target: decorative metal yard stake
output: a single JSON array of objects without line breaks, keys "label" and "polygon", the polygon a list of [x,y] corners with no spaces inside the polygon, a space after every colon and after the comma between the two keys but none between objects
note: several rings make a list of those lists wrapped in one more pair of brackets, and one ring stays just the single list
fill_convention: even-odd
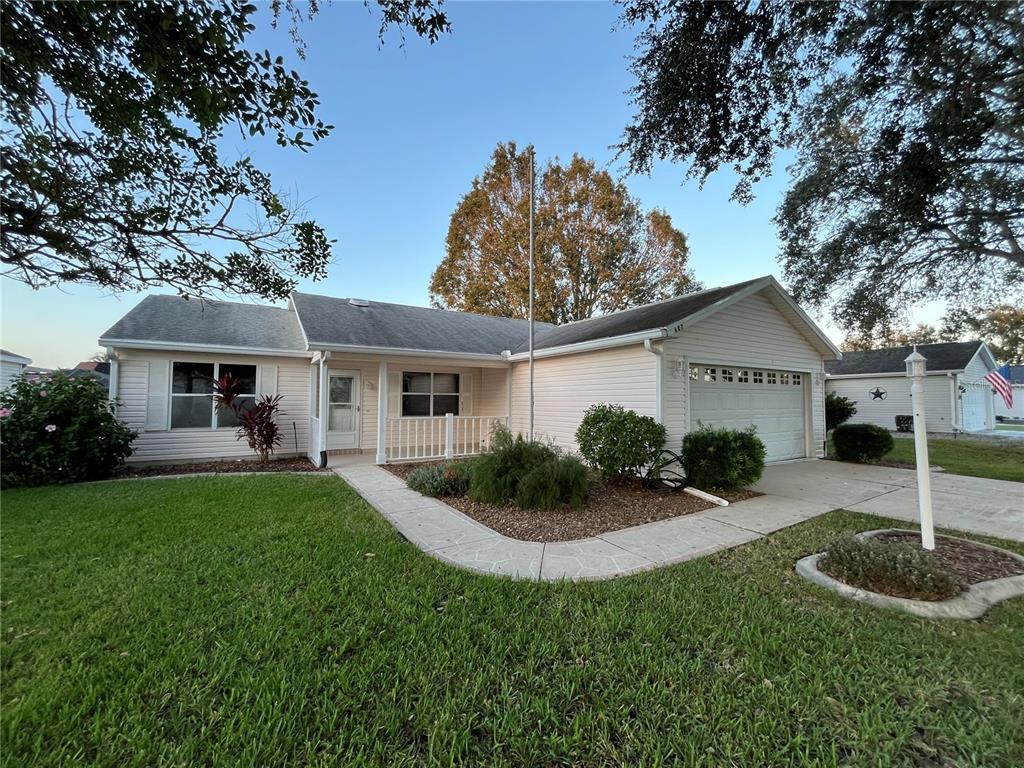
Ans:
[{"label": "decorative metal yard stake", "polygon": [[911,391],[913,410],[914,434],[922,547],[927,550],[934,550],[935,546],[930,481],[925,410],[924,385],[926,370],[926,358],[917,351],[915,346],[913,352],[906,359],[907,374],[911,381]]}]

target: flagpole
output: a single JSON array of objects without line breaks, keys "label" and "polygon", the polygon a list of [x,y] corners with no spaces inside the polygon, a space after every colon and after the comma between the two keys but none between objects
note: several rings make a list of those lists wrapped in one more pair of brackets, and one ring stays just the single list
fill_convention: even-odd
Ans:
[{"label": "flagpole", "polygon": [[531,143],[530,149],[529,184],[529,273],[528,288],[529,296],[528,300],[529,352],[529,428],[528,432],[530,441],[534,440],[534,206],[534,148]]}]

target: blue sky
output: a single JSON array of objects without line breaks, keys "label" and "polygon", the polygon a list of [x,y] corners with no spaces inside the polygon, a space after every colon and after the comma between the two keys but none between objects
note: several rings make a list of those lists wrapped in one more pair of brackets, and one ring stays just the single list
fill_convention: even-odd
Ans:
[{"label": "blue sky", "polygon": [[[606,2],[525,3],[451,3],[448,8],[454,32],[433,46],[408,35],[404,49],[394,34],[378,48],[377,19],[359,3],[334,3],[302,29],[309,49],[306,61],[298,61],[283,29],[273,33],[263,24],[253,43],[288,57],[321,96],[321,117],[336,130],[308,153],[281,149],[269,141],[244,141],[233,132],[225,142],[226,156],[250,154],[259,166],[271,171],[276,185],[295,194],[337,242],[328,279],[300,289],[327,294],[427,305],[430,273],[443,256],[449,216],[499,141],[534,142],[540,160],[579,152],[622,174],[613,149],[630,117],[628,58],[635,33],[617,26],[618,7]],[[709,287],[771,273],[779,276],[776,233],[771,221],[786,181],[782,160],[777,175],[761,183],[754,203],[744,206],[728,201],[735,180],[729,171],[719,172],[703,189],[683,179],[683,168],[664,164],[649,177],[627,177],[628,187],[648,207],[662,207],[688,236],[694,273]],[[98,352],[97,337],[140,299],[140,294],[111,295],[82,285],[35,291],[6,279],[2,281],[2,345],[47,367],[71,365]],[[837,341],[842,334],[825,326]]]}]

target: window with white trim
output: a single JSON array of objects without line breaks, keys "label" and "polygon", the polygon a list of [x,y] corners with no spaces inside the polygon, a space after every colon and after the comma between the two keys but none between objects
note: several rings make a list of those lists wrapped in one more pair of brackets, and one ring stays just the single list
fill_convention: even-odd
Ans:
[{"label": "window with white trim", "polygon": [[459,415],[459,373],[403,372],[402,377],[401,406],[401,416],[408,417],[442,416],[449,413]]},{"label": "window with white trim", "polygon": [[721,378],[723,382],[732,382],[734,377],[733,376],[733,371],[730,369],[721,369]]},{"label": "window with white trim", "polygon": [[739,370],[737,378],[738,383],[749,383],[749,371],[745,370]]},{"label": "window with white trim", "polygon": [[764,376],[763,371],[753,371],[753,383],[760,385],[764,383]]},{"label": "window with white trim", "polygon": [[715,368],[710,368],[704,367],[704,383],[711,383],[715,382],[717,377]]},{"label": "window with white trim", "polygon": [[767,374],[767,384],[772,385],[776,385],[776,373],[770,370]]},{"label": "window with white trim", "polygon": [[798,386],[801,384],[801,375],[797,373],[791,374],[792,384]]},{"label": "window with white trim", "polygon": [[217,408],[213,399],[214,383],[228,373],[241,382],[239,402],[244,410],[251,408],[256,400],[256,366],[227,363],[172,362],[171,406],[170,423],[171,429],[214,429],[238,426],[238,418],[232,410]]},{"label": "window with white trim", "polygon": [[790,377],[788,373],[779,373],[779,383],[782,385],[789,385],[790,381],[789,382]]}]

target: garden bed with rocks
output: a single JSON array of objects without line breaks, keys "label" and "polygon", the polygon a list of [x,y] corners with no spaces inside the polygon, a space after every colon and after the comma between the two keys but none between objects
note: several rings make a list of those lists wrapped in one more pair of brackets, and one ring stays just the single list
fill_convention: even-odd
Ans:
[{"label": "garden bed with rocks", "polygon": [[[596,479],[590,486],[583,508],[550,511],[524,510],[516,506],[478,503],[464,496],[443,496],[440,500],[501,534],[524,541],[555,542],[585,538],[621,529],[691,514],[713,508],[714,504],[681,491],[655,492],[637,483],[622,484]],[[439,462],[387,464],[383,468],[404,480],[415,469]],[[761,495],[756,492],[743,490],[717,494],[732,503]]]},{"label": "garden bed with rocks", "polygon": [[265,462],[255,459],[221,460],[215,461],[143,466],[124,466],[113,474],[114,479],[199,474],[263,473],[286,472],[330,472],[330,469],[319,469],[305,457],[276,458]]}]

